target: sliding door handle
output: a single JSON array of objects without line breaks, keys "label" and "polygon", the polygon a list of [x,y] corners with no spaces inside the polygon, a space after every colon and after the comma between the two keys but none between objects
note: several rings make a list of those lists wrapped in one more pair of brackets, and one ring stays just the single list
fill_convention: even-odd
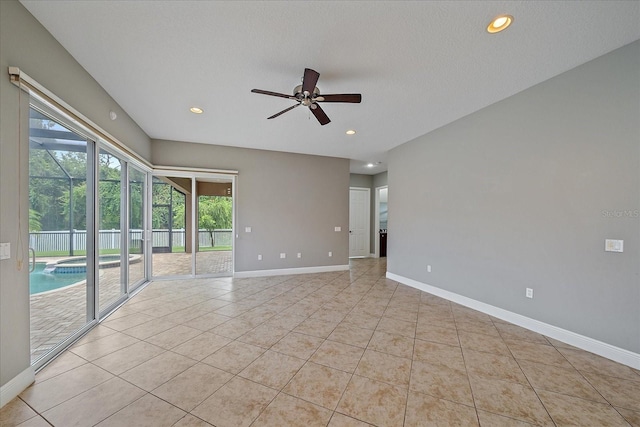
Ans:
[{"label": "sliding door handle", "polygon": [[30,247],[28,248],[29,252],[31,255],[31,265],[29,269],[29,273],[30,273],[34,272],[36,265],[36,253],[34,248]]}]

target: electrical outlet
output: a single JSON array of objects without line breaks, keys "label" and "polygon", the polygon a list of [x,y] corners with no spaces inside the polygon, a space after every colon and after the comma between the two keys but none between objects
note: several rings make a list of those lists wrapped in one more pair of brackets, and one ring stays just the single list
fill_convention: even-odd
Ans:
[{"label": "electrical outlet", "polygon": [[431,265],[427,265],[427,266],[426,268],[428,273],[431,273]]},{"label": "electrical outlet", "polygon": [[526,297],[529,298],[533,298],[533,289],[531,288],[526,288]]},{"label": "electrical outlet", "polygon": [[332,252],[330,252],[332,251],[328,252],[328,256],[331,257],[332,257]]},{"label": "electrical outlet", "polygon": [[262,260],[262,256],[260,253],[258,256],[258,260],[261,261]]},{"label": "electrical outlet", "polygon": [[297,258],[301,258],[301,253],[297,253]]},{"label": "electrical outlet", "polygon": [[285,259],[286,257],[286,253],[280,253],[280,257],[281,259]]}]

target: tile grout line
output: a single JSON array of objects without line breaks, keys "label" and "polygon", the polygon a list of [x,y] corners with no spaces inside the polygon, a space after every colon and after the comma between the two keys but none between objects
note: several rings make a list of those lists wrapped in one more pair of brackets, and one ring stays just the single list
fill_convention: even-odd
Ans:
[{"label": "tile grout line", "polygon": [[[366,348],[365,348],[353,371],[349,374],[351,375],[348,382],[341,395],[337,402],[336,407],[333,412],[332,416],[329,421],[330,424],[331,420],[336,412],[337,412],[342,415],[345,416],[355,419],[364,423],[369,424],[363,420],[361,420],[350,415],[345,414],[340,412],[338,412],[338,408],[340,405],[340,403],[343,399],[346,392],[346,391],[353,380],[354,377],[358,367],[361,361],[364,356],[364,352],[366,351]],[[368,294],[378,281],[376,281],[369,289],[358,301],[359,302]],[[381,314],[380,318],[376,324],[376,328],[380,322],[382,318]],[[355,308],[355,304],[353,309],[348,312],[351,313]],[[385,310],[388,305],[388,302],[385,308]],[[375,334],[375,330],[374,328],[374,332]],[[362,274],[361,276],[358,277],[362,277]]]},{"label": "tile grout line", "polygon": [[[312,354],[305,362],[288,381],[287,384],[284,385],[280,391],[279,389],[276,395],[265,407],[257,416],[251,423],[249,427],[253,426],[255,422],[260,416],[277,397],[281,394],[285,394],[285,395],[293,397],[297,399],[300,399],[311,404],[323,407],[307,400],[296,396],[292,396],[287,393],[283,391],[291,382],[297,373],[309,362],[313,363],[315,363],[310,360],[313,356],[318,350],[322,344],[312,353]],[[352,372],[349,382],[347,383],[347,387],[346,387],[337,403],[335,408],[331,411],[331,416],[328,421],[327,424],[328,425],[333,417],[335,413],[345,391],[354,374]],[[318,311],[323,307],[321,305],[314,313]],[[323,342],[323,343],[329,340],[328,339],[324,337]],[[339,324],[334,327],[333,331],[332,332],[336,329]],[[311,318],[310,314],[305,320]],[[284,337],[277,341],[280,342]],[[255,383],[258,384],[265,386],[264,385],[259,383]],[[294,331],[292,330],[291,329],[290,333]],[[274,343],[270,348],[273,347]],[[323,287],[327,285],[322,286]],[[331,333],[328,334],[331,335]],[[325,365],[320,365],[323,366]],[[324,408],[327,409],[329,408]]]},{"label": "tile grout line", "polygon": [[511,356],[517,365],[520,371],[527,381],[528,385],[535,394],[539,402],[545,410],[550,420],[557,426],[557,424],[546,406],[540,397],[538,393],[522,368],[518,360],[513,353],[511,349],[506,343],[504,343],[504,339],[500,330],[495,326],[495,322],[491,319],[492,324],[498,331],[500,338],[507,348]]},{"label": "tile grout line", "polygon": [[[589,380],[563,353],[558,350],[556,346],[547,339],[547,337],[544,337],[550,346],[556,350],[581,378],[587,382],[592,387],[594,391],[600,395],[606,404],[614,410],[626,421],[626,419],[618,410]],[[518,365],[529,384],[545,409],[555,424],[555,421],[540,398],[538,392],[531,383],[526,373],[522,369],[518,360],[512,352],[510,348],[507,346],[514,359]],[[602,402],[598,402],[579,396],[568,394],[563,392],[543,389],[542,390],[581,400],[587,402],[604,403]],[[540,362],[529,361],[532,362],[560,369],[569,370],[560,366],[550,365]],[[521,341],[516,338],[510,338],[515,341]],[[533,341],[521,340],[529,343]]]}]

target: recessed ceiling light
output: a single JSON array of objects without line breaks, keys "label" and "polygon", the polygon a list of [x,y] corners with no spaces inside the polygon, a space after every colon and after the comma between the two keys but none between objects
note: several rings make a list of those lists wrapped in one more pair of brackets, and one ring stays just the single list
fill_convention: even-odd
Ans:
[{"label": "recessed ceiling light", "polygon": [[192,113],[197,114],[201,114],[205,111],[204,110],[198,107],[191,107],[190,110]]},{"label": "recessed ceiling light", "polygon": [[512,15],[499,15],[491,21],[486,30],[491,34],[500,32],[504,30],[511,25],[514,19]]},{"label": "recessed ceiling light", "polygon": [[349,130],[347,130],[346,133],[348,135],[352,135],[356,134],[356,131],[351,129]]},{"label": "recessed ceiling light", "polygon": [[372,163],[368,163],[367,166],[368,168],[372,168],[376,165]]}]

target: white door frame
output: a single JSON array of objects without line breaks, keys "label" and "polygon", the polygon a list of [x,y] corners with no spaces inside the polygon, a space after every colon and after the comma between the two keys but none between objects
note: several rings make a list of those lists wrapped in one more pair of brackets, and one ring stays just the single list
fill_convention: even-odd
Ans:
[{"label": "white door frame", "polygon": [[[371,194],[371,189],[366,187],[350,187],[349,190],[355,190],[366,191],[366,211],[365,220],[366,224],[365,229],[365,239],[366,255],[358,256],[354,256],[354,258],[361,258],[368,257],[370,253],[370,224],[371,226],[370,215],[371,211],[370,208]],[[349,247],[349,254],[351,254],[351,247]],[[349,202],[349,206],[351,206],[351,199]],[[351,231],[351,224],[349,224],[349,228]]]},{"label": "white door frame", "polygon": [[380,257],[380,235],[379,231],[380,219],[380,191],[384,189],[388,189],[387,185],[384,186],[376,187],[375,190],[374,221],[375,226],[374,229],[374,236],[375,242],[374,255],[375,259]]},{"label": "white door frame", "polygon": [[[153,169],[151,173],[152,177],[157,176],[187,178],[191,180],[191,189],[193,197],[191,199],[191,219],[193,226],[190,238],[193,251],[190,262],[190,273],[185,275],[177,275],[157,276],[153,275],[153,263],[149,260],[150,275],[148,280],[171,280],[179,278],[233,277],[235,273],[235,253],[236,227],[236,196],[237,192],[236,185],[238,176],[236,171],[222,172],[215,170],[210,171],[206,170],[197,170],[191,171],[183,169],[162,166]],[[195,198],[198,178],[205,180],[210,179],[220,179],[231,182],[232,186],[232,237],[232,271],[227,273],[222,276],[215,274],[197,274],[195,246],[197,233],[197,207],[198,201],[196,196]],[[148,188],[149,208],[149,224],[152,224],[152,182],[151,180]],[[148,253],[150,253],[152,259],[152,241],[148,243]]]},{"label": "white door frame", "polygon": [[381,187],[376,187],[375,191],[375,195],[374,216],[373,223],[375,224],[374,237],[375,241],[375,245],[373,253],[375,258],[380,258],[380,191],[389,187],[384,185]]}]

